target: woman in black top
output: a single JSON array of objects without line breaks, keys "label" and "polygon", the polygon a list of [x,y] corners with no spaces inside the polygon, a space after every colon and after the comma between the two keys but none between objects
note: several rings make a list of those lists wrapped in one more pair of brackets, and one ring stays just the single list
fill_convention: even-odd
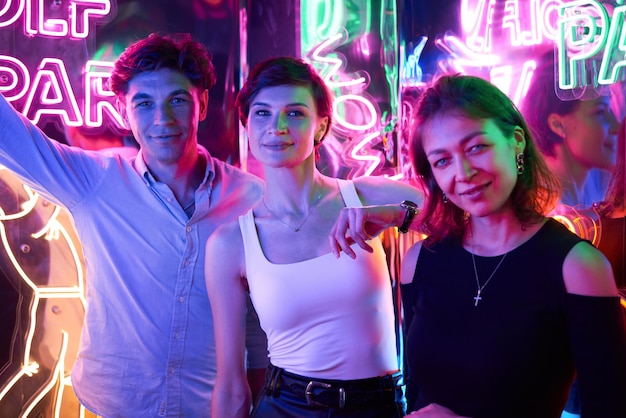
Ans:
[{"label": "woman in black top", "polygon": [[[475,76],[443,76],[422,94],[416,113],[416,129],[412,144],[413,165],[427,192],[424,206],[412,226],[428,237],[411,247],[403,258],[401,275],[405,314],[408,326],[406,351],[410,393],[416,393],[416,400],[409,408],[411,417],[506,417],[559,418],[576,371],[580,390],[583,418],[626,418],[626,334],[624,318],[610,264],[600,251],[568,230],[561,224],[545,216],[559,199],[559,183],[538,152],[525,121],[509,98],[492,84]],[[343,249],[342,240],[373,230],[372,223],[385,227],[382,207],[354,210],[339,220],[334,232],[333,245]]]}]

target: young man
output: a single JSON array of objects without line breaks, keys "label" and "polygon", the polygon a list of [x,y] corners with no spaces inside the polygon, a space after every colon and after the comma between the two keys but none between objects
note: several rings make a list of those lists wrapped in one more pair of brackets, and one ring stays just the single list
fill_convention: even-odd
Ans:
[{"label": "young man", "polygon": [[[128,47],[117,61],[110,79],[111,90],[117,95],[119,110],[141,148],[136,156],[113,156],[66,146],[48,138],[2,98],[0,102],[0,162],[49,200],[67,209],[72,215],[83,246],[87,269],[87,308],[78,356],[72,372],[73,387],[81,403],[99,416],[209,416],[216,368],[213,322],[203,274],[204,244],[211,233],[221,224],[235,219],[255,205],[262,195],[262,183],[256,178],[213,158],[197,141],[198,124],[207,115],[208,91],[215,83],[215,75],[208,51],[188,35],[164,36],[153,34]],[[248,352],[249,366],[264,370],[267,364],[263,333],[259,331],[249,337],[255,349]]]}]

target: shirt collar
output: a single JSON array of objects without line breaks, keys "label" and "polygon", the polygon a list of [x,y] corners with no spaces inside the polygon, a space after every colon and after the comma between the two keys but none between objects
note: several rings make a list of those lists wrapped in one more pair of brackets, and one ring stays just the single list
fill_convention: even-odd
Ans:
[{"label": "shirt collar", "polygon": [[[139,149],[134,161],[134,165],[136,170],[141,176],[146,184],[149,186],[155,185],[156,181],[145,163],[143,156],[143,150]],[[215,176],[215,171],[214,162],[212,157],[207,149],[201,145],[197,143],[197,150],[199,155],[205,158],[206,162],[207,162],[204,177],[201,186],[205,184],[210,184],[213,180]]]}]

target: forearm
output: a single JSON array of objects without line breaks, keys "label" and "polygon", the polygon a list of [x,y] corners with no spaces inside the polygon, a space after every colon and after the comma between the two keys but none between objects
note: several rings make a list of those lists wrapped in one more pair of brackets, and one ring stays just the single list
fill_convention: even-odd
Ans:
[{"label": "forearm", "polygon": [[213,394],[211,416],[223,418],[249,418],[251,401],[251,394],[250,389],[244,381],[237,380],[238,384],[232,381],[224,384],[216,383]]},{"label": "forearm", "polygon": [[49,138],[40,130],[12,107],[4,97],[0,97],[0,164],[14,173],[25,183],[42,194],[49,200],[61,205],[83,193],[84,189],[87,185],[80,182],[88,176],[76,173],[87,173],[90,167],[98,167],[90,164],[89,159],[85,158],[82,150],[74,149]]}]

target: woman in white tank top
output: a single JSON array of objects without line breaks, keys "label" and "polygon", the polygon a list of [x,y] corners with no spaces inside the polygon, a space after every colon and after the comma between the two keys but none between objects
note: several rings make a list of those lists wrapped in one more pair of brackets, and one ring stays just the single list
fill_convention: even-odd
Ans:
[{"label": "woman in white tank top", "polygon": [[[246,380],[245,357],[245,327],[246,295],[248,291],[268,339],[269,366],[265,386],[251,414],[256,417],[402,417],[404,410],[396,345],[391,282],[384,252],[379,238],[369,239],[384,229],[412,216],[414,206],[398,204],[406,199],[422,203],[422,194],[412,186],[380,177],[362,177],[348,181],[325,176],[316,167],[316,153],[331,128],[332,99],[323,81],[311,66],[298,58],[280,57],[263,61],[252,70],[237,100],[241,121],[247,132],[252,156],[262,165],[266,186],[264,197],[260,204],[237,222],[224,225],[213,234],[207,243],[206,282],[214,316],[218,370],[211,415],[219,417],[249,417],[252,396]],[[386,211],[390,219],[378,219],[379,224],[370,236],[356,236],[357,244],[344,243],[341,254],[328,243],[339,215],[344,222],[360,225],[364,220],[355,218],[349,208],[364,205],[393,205],[397,210]]]}]

